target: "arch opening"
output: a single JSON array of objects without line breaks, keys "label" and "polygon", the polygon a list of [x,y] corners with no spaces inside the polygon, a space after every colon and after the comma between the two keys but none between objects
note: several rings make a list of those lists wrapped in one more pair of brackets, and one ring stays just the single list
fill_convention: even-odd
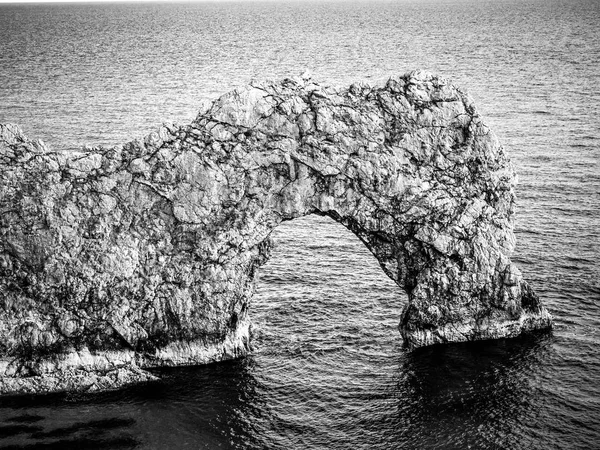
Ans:
[{"label": "arch opening", "polygon": [[331,337],[337,333],[354,334],[353,341],[385,336],[398,340],[397,330],[402,306],[408,302],[405,293],[383,273],[376,259],[359,239],[342,225],[328,217],[314,214],[283,223],[277,227],[270,236],[274,243],[271,256],[258,273],[257,287],[249,313],[251,321],[259,330],[259,337],[266,331],[268,343],[272,334],[277,336],[276,340],[286,336],[292,336],[299,341],[318,342],[321,347],[336,347],[342,344]]}]

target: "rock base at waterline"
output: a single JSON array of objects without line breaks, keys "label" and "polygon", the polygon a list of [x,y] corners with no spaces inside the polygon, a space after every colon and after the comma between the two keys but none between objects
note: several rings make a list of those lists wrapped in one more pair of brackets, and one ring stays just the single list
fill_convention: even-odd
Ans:
[{"label": "rock base at waterline", "polygon": [[0,360],[0,394],[39,394],[55,392],[94,392],[118,389],[130,385],[156,381],[160,379],[140,367],[149,368],[199,365],[232,359],[246,355],[250,349],[249,324],[244,322],[222,342],[212,344],[204,342],[174,342],[157,351],[153,354],[142,354],[129,350],[97,351],[91,352],[86,348],[27,360],[22,359]]}]

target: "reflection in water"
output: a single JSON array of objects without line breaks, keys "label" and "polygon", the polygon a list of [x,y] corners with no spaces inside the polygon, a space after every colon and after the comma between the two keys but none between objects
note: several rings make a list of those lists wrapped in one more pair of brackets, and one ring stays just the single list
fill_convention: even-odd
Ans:
[{"label": "reflection in water", "polygon": [[[307,377],[305,385],[285,382],[298,377],[298,372],[313,364],[326,368],[335,364],[343,350],[291,357],[295,362],[287,367],[271,363],[274,352],[259,353],[246,359],[205,366],[157,370],[164,381],[117,392],[79,396],[12,397],[3,402],[0,412],[22,410],[22,414],[10,416],[3,420],[0,448],[245,448],[343,448],[353,442],[353,448],[537,448],[534,441],[524,444],[539,428],[539,371],[551,356],[554,339],[551,335],[539,334],[516,339],[441,346],[384,356],[382,361],[369,368],[380,367],[387,373],[371,374],[379,382],[371,383],[359,373],[333,373],[337,381],[331,384],[323,373]],[[313,420],[318,418],[321,429],[315,430]],[[362,358],[357,351],[358,366]]]},{"label": "reflection in water", "polygon": [[134,419],[111,418],[84,422],[78,422],[72,425],[52,429],[48,431],[41,431],[32,434],[32,437],[39,439],[44,438],[66,437],[80,432],[91,433],[103,432],[110,429],[126,427],[134,423]]},{"label": "reflection in water", "polygon": [[[136,420],[119,411],[117,416],[110,416],[112,411],[93,408],[104,402],[102,395],[86,397],[80,396],[78,400],[74,400],[67,394],[54,394],[50,395],[34,396],[27,395],[8,397],[3,397],[0,409],[0,450],[20,449],[125,449],[138,447],[140,442],[131,432]],[[98,419],[84,420],[92,411],[104,417]],[[24,411],[21,415],[9,415],[20,411]]]},{"label": "reflection in water", "polygon": [[[169,445],[180,445],[180,435],[192,433],[199,437],[212,436],[212,443],[240,448],[296,448],[300,446],[315,448],[344,447],[353,442],[357,448],[525,448],[523,441],[537,426],[537,373],[551,350],[553,338],[545,333],[516,339],[464,344],[430,348],[411,353],[402,353],[399,361],[389,366],[389,376],[381,378],[382,385],[371,384],[368,389],[356,385],[355,372],[342,377],[337,387],[329,385],[320,377],[306,380],[310,387],[277,382],[284,377],[277,365],[269,367],[259,355],[242,360],[200,368],[172,369],[160,371],[166,381],[153,397],[153,401],[166,401],[181,408],[179,418],[186,417],[176,424]],[[336,354],[320,354],[318,364],[329,365]],[[322,413],[320,427],[329,429],[328,434],[321,429],[315,431],[311,420]],[[296,368],[287,369],[293,371],[307,363],[298,357]],[[365,434],[371,437],[367,440],[358,438]],[[325,398],[332,400],[324,405]],[[312,392],[312,398],[305,393]]]},{"label": "reflection in water", "polygon": [[537,373],[551,351],[553,339],[549,334],[542,333],[514,339],[478,342],[426,348],[406,355],[401,365],[397,387],[397,429],[402,430],[400,437],[408,446],[419,446],[426,448],[515,448],[524,447],[523,439],[537,426],[538,378]]},{"label": "reflection in water", "polygon": [[[9,425],[0,427],[0,449],[4,450],[13,449],[111,449],[134,448],[138,445],[139,441],[126,432],[110,433],[114,430],[129,426],[133,423],[133,419],[111,418],[87,422],[79,422],[69,426],[45,429],[40,425]],[[11,443],[15,437],[20,437],[19,443]],[[6,422],[15,421],[20,418],[9,418]],[[42,416],[39,420],[45,420]]]},{"label": "reflection in water", "polygon": [[171,405],[170,409],[177,414],[178,419],[171,429],[176,436],[161,437],[159,441],[152,442],[155,448],[179,447],[182,443],[181,435],[188,436],[193,444],[189,448],[194,448],[200,443],[204,444],[202,448],[227,447],[244,442],[244,447],[254,447],[257,441],[254,435],[255,426],[268,416],[268,399],[257,393],[258,382],[253,373],[254,362],[252,358],[224,362],[201,367],[163,369],[156,371],[165,381],[156,393],[152,403],[167,402]]}]

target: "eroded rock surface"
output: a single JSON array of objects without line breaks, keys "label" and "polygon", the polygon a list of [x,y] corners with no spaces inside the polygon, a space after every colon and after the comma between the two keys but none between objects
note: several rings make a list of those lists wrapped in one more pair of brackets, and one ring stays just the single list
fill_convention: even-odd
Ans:
[{"label": "eroded rock surface", "polygon": [[165,126],[143,139],[112,148],[93,148],[77,153],[50,152],[41,141],[31,141],[14,125],[0,125],[0,391],[9,392],[30,389],[34,380],[64,378],[71,381],[47,389],[74,389],[78,375],[85,386],[87,376],[130,370],[135,376],[122,376],[124,382],[135,381],[140,367],[203,363],[244,355],[249,349],[248,308],[257,271],[269,256],[271,231],[283,221],[313,213],[330,216],[356,234],[378,260],[384,272],[409,294],[409,303],[404,309],[399,330],[410,348],[439,343],[515,336],[526,330],[549,327],[552,320],[509,257],[513,247],[514,170],[495,136],[482,122],[470,98],[443,79],[417,71],[376,86],[356,83],[345,90],[322,86],[307,78],[258,83],[224,95],[209,106],[188,126]]}]

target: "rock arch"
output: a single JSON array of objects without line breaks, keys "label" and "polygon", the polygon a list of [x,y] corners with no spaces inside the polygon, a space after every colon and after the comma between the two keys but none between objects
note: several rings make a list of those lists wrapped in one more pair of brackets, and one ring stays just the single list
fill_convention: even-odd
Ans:
[{"label": "rock arch", "polygon": [[269,256],[271,231],[283,221],[311,214],[328,215],[356,234],[378,260],[384,272],[409,294],[409,303],[402,315],[400,331],[409,348],[439,343],[515,336],[526,330],[549,327],[552,320],[509,257],[513,247],[514,170],[495,136],[482,122],[470,98],[442,78],[415,71],[375,86],[358,83],[342,90],[320,85],[306,77],[259,83],[228,93],[206,107],[189,126],[164,126],[144,139],[111,148],[93,148],[76,154],[49,152],[40,141],[29,141],[15,125],[0,125],[0,335],[1,373],[6,392],[36,377],[48,390],[65,388],[58,374],[100,373],[99,388],[116,383],[103,376],[116,369],[202,363],[242,355],[248,350],[249,329],[248,310],[256,272]]}]

